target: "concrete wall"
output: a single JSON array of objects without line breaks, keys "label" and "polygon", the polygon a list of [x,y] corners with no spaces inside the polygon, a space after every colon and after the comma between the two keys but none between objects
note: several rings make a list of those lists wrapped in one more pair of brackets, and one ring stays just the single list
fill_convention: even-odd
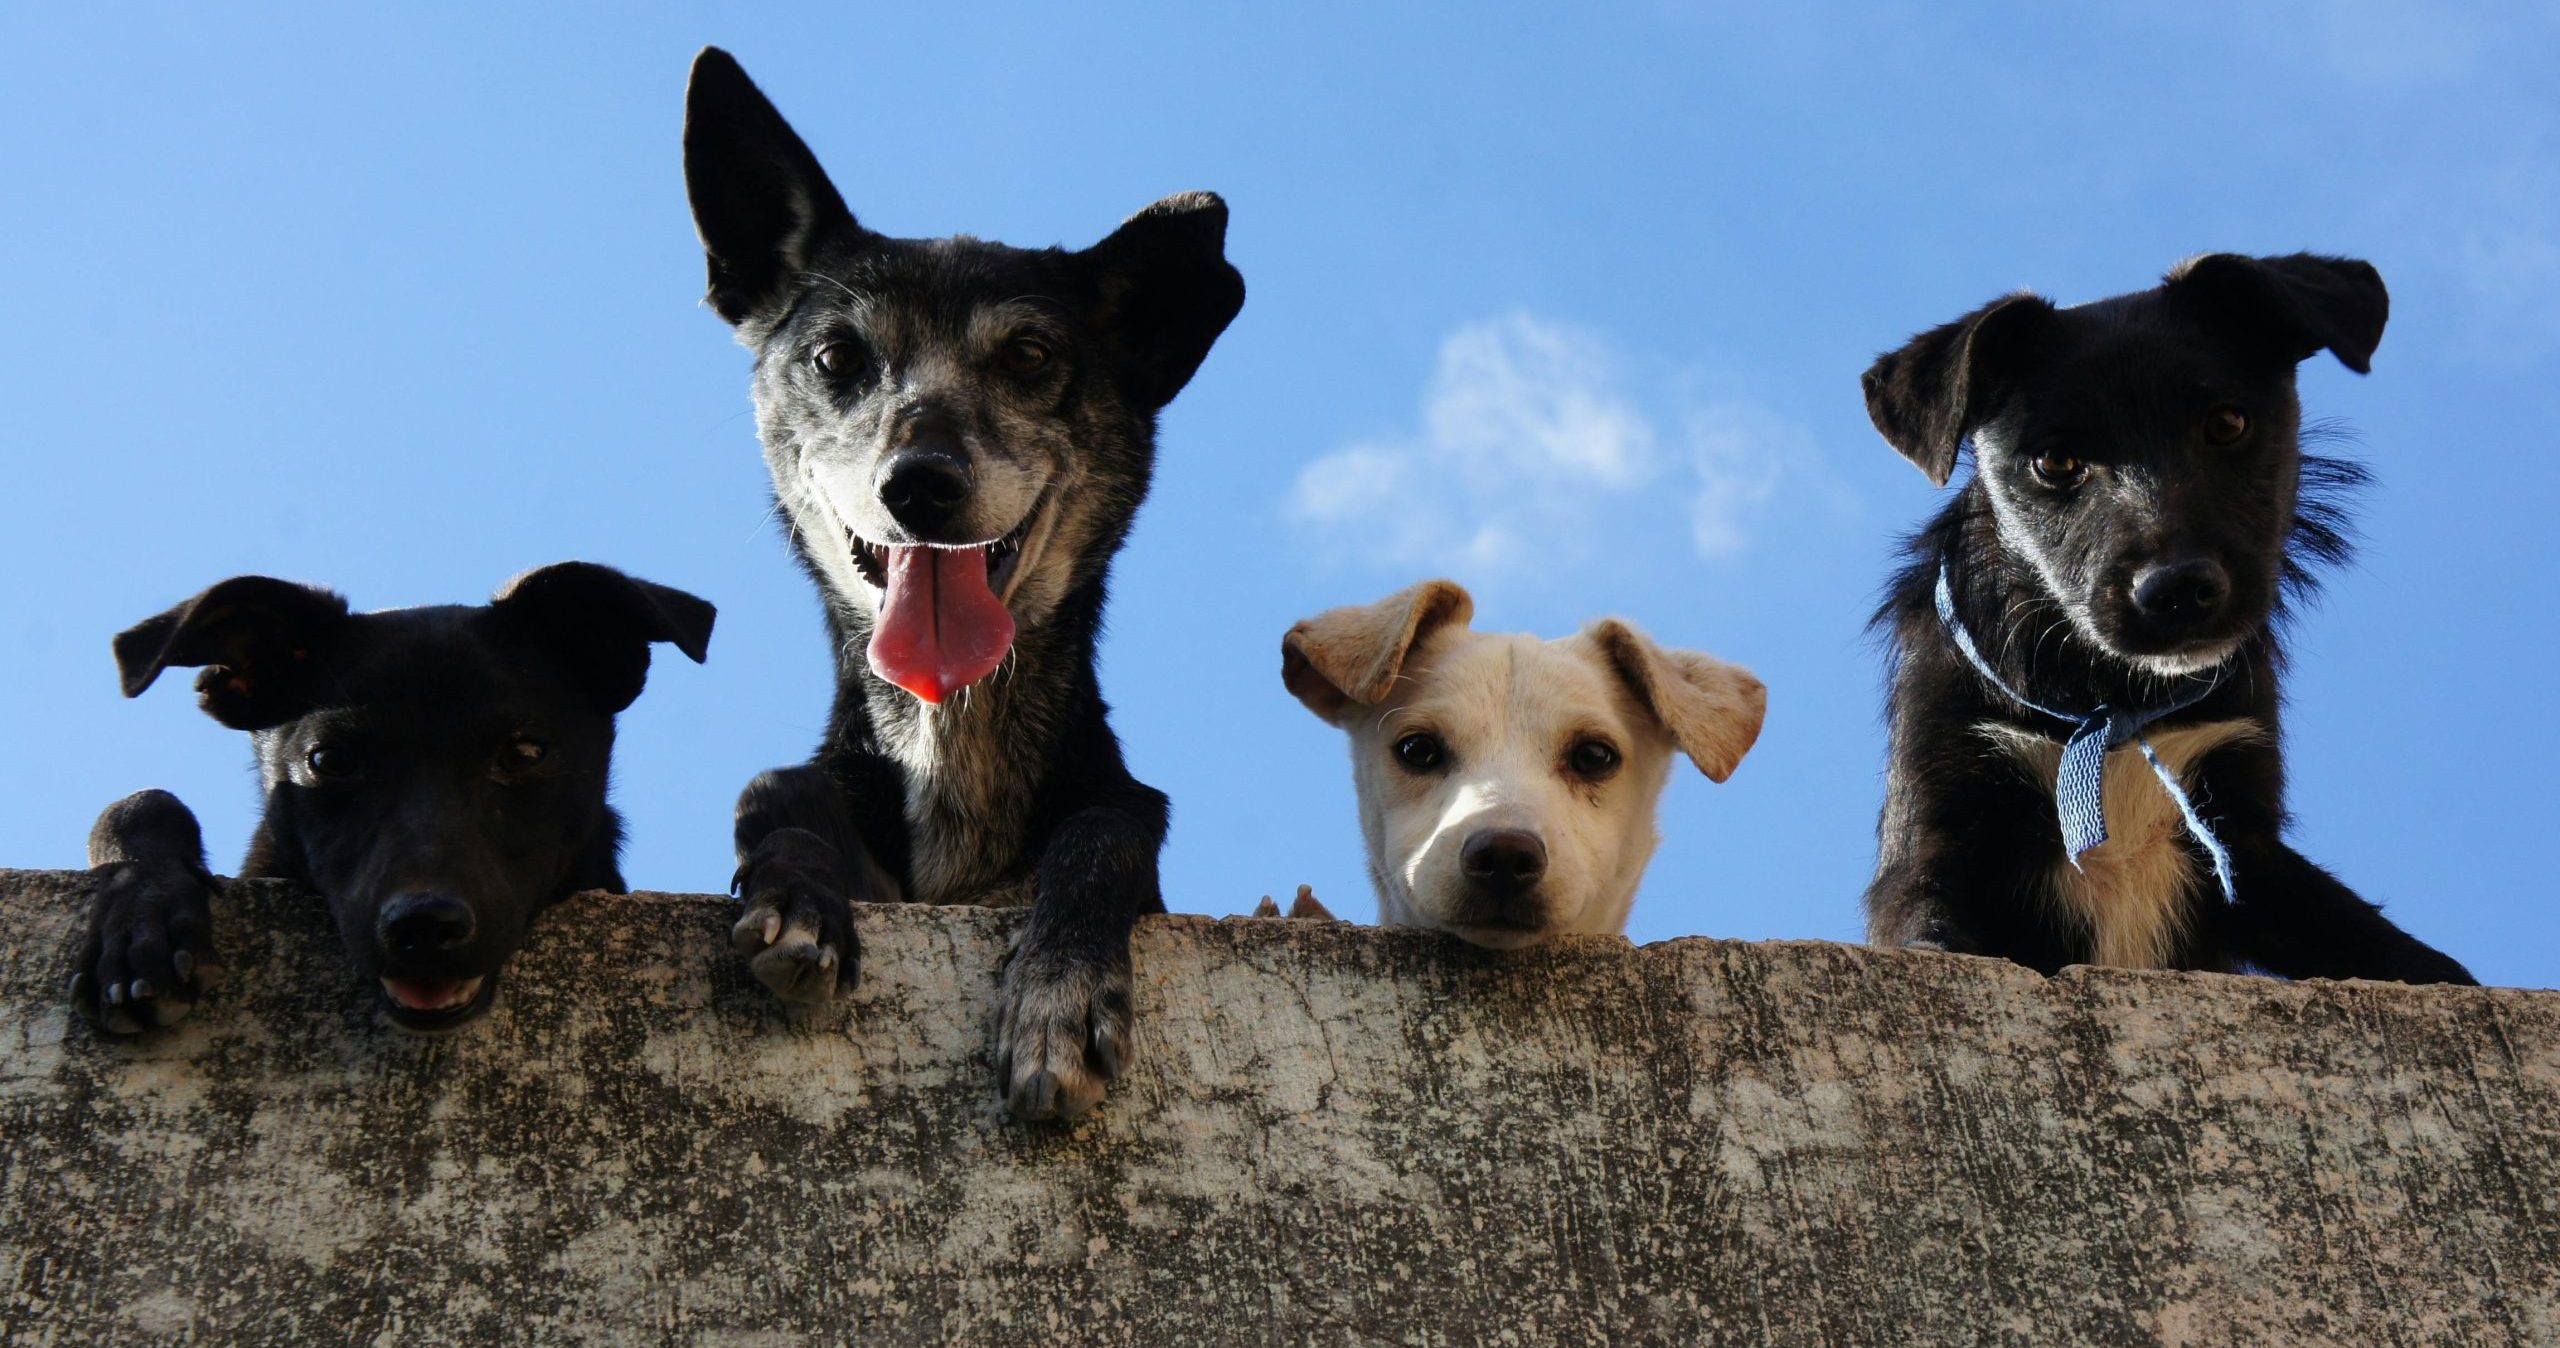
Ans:
[{"label": "concrete wall", "polygon": [[1488,958],[1422,935],[1280,920],[1151,920],[1137,951],[1141,1063],[1098,1116],[1068,1131],[1018,1127],[995,1110],[983,1033],[1009,916],[977,909],[867,911],[868,981],[849,1007],[788,1026],[726,952],[722,900],[658,895],[583,900],[548,917],[492,1017],[451,1039],[417,1040],[375,1025],[309,904],[271,887],[237,887],[221,920],[233,981],[178,1030],[137,1044],[105,1044],[69,1020],[57,993],[77,877],[0,871],[0,1342],[751,1344],[854,1341],[1177,1343],[2560,1343],[2560,995],[2079,971],[2051,981],[1988,961],[1817,944],[1581,942],[1524,957]]}]

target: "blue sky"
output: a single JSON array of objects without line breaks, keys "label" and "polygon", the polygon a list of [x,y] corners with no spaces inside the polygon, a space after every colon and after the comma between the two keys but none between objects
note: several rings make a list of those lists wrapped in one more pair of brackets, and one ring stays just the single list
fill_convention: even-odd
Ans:
[{"label": "blue sky", "polygon": [[[2303,367],[2308,414],[2345,420],[2379,481],[2363,501],[2364,552],[2299,631],[2288,733],[2300,846],[2492,982],[2560,983],[2545,836],[2560,782],[2560,720],[2552,717],[2560,376],[2560,10],[2333,1],[2236,5],[922,6],[495,6],[406,12],[13,5],[0,18],[13,73],[0,87],[0,401],[0,629],[16,681],[0,720],[0,859],[73,866],[97,808],[147,784],[177,789],[204,817],[218,869],[237,863],[256,805],[245,741],[196,713],[181,681],[119,699],[107,638],[219,577],[259,571],[335,585],[363,608],[476,599],[523,567],[582,556],[707,595],[723,610],[707,668],[665,656],[624,726],[617,777],[635,885],[719,889],[733,793],[755,770],[806,756],[829,691],[816,602],[768,520],[740,350],[707,309],[677,158],[684,70],[701,43],[728,45],[796,123],[873,228],[1084,245],[1157,196],[1202,186],[1225,194],[1249,303],[1164,422],[1158,486],[1119,568],[1103,677],[1135,769],[1176,801],[1165,887],[1176,910],[1227,913],[1306,881],[1346,916],[1369,913],[1342,742],[1282,691],[1276,642],[1292,619],[1439,572],[1475,590],[1480,626],[1557,635],[1606,612],[1755,668],[1773,689],[1765,738],[1729,784],[1677,778],[1631,935],[1856,938],[1880,786],[1879,664],[1861,629],[1897,534],[1933,508],[1933,490],[1867,426],[1855,379],[1876,350],[2015,286],[2071,302],[2142,286],[2187,253],[2316,249],[2370,258],[2392,286],[2395,317],[2366,380],[2321,357]],[[1328,490],[1352,461],[1432,486],[1388,513]]]}]

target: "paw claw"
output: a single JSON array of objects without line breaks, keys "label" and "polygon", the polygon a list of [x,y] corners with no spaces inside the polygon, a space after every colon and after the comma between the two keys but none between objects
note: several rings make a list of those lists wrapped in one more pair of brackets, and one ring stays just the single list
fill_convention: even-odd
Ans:
[{"label": "paw claw", "polygon": [[1023,1120],[1072,1120],[1092,1110],[1133,1056],[1127,969],[1097,966],[1084,960],[1017,954],[1005,971],[997,1043],[998,1082],[1009,1111]]}]

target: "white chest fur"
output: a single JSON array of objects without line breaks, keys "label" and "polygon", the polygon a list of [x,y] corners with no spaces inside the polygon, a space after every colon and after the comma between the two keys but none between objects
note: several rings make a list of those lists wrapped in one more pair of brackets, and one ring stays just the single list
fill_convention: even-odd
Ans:
[{"label": "white chest fur", "polygon": [[[2180,811],[2136,746],[2127,745],[2107,755],[2104,792],[2108,841],[2084,854],[2077,869],[2057,851],[2046,889],[2049,900],[2089,936],[2091,963],[2128,968],[2163,968],[2183,935],[2195,887],[2210,878],[2179,839],[2184,827]],[[2238,719],[2161,730],[2147,737],[2164,765],[2192,790],[2196,766],[2210,753],[2233,744],[2264,741],[2265,728],[2254,720]],[[1985,722],[1978,730],[2013,757],[2049,801],[2063,748],[2060,741],[2010,724]]]}]

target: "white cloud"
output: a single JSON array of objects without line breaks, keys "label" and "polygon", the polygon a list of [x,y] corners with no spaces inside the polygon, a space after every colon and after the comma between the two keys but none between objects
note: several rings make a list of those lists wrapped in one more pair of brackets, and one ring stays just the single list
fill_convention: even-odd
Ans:
[{"label": "white cloud", "polygon": [[1296,481],[1287,512],[1330,549],[1397,567],[1428,567],[1476,580],[1529,567],[1552,573],[1594,544],[1620,542],[1648,505],[1668,497],[1687,501],[1690,538],[1702,557],[1729,557],[1749,546],[1754,522],[1775,496],[1790,463],[1812,463],[1811,438],[1763,409],[1743,403],[1674,406],[1664,423],[1677,428],[1678,442],[1668,445],[1654,417],[1630,390],[1621,359],[1599,334],[1523,314],[1460,327],[1444,340],[1422,402],[1419,430],[1407,437],[1350,445],[1305,466]]},{"label": "white cloud", "polygon": [[1735,404],[1724,404],[1691,412],[1688,422],[1693,467],[1698,479],[1690,513],[1693,542],[1700,555],[1713,559],[1741,553],[1750,540],[1746,524],[1777,492],[1786,462],[1808,460],[1813,449],[1809,436],[1758,408]]}]

